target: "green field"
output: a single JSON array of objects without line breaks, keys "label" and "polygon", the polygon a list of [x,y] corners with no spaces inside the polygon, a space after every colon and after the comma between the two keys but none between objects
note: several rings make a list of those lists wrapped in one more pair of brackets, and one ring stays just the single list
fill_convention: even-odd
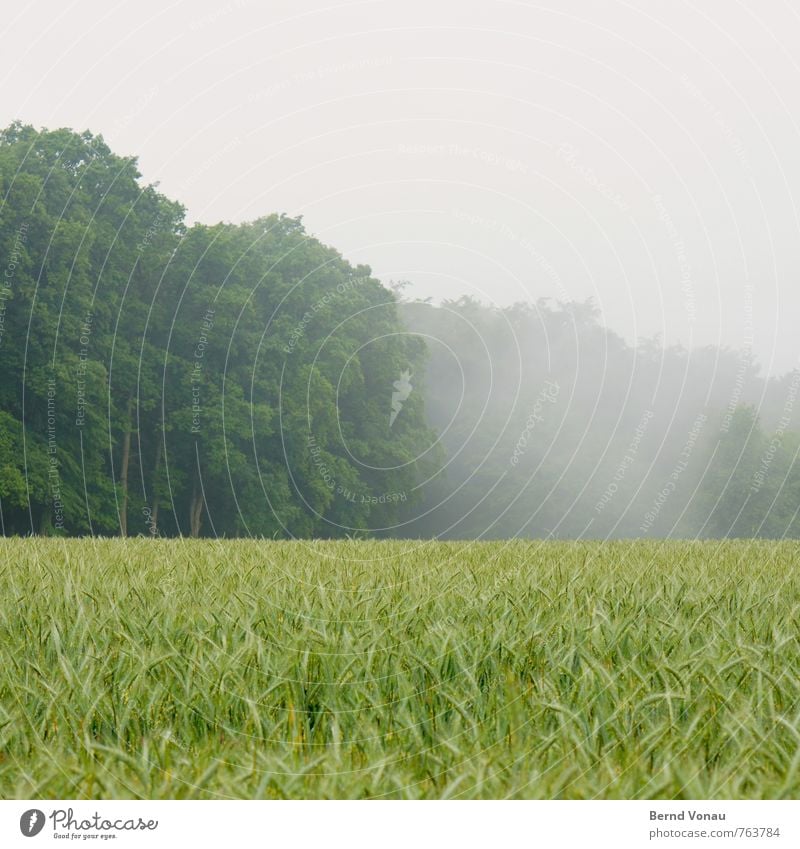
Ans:
[{"label": "green field", "polygon": [[0,795],[4,798],[366,798],[554,798],[779,798],[800,796],[800,546],[795,543],[605,543],[223,542],[0,539]]}]

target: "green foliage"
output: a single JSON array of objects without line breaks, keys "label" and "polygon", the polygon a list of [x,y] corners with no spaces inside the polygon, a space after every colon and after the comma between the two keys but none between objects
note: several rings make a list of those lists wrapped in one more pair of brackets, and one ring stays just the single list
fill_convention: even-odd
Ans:
[{"label": "green foliage", "polygon": [[[386,290],[365,266],[354,266],[306,232],[300,220],[274,214],[248,223],[184,226],[184,209],[141,181],[134,159],[115,156],[100,136],[67,130],[41,131],[16,123],[0,132],[0,530],[3,534],[330,537],[361,535],[452,538],[683,536],[687,537],[800,536],[799,373],[765,381],[749,356],[711,347],[687,351],[644,339],[634,348],[601,324],[595,304],[546,301],[496,310],[467,297],[440,305],[398,302],[403,283]],[[394,410],[395,387],[404,373],[412,389]]]},{"label": "green foliage", "polygon": [[[371,276],[369,268],[350,266],[337,252],[307,235],[300,221],[276,214],[244,225],[184,226],[182,207],[141,182],[135,160],[115,157],[100,137],[63,130],[41,132],[17,123],[0,133],[0,186],[5,198],[0,219],[0,253],[5,259],[2,336],[0,340],[0,506],[4,533],[307,536],[336,536],[393,525],[413,503],[380,500],[381,492],[410,492],[426,468],[417,458],[419,446],[433,441],[416,398],[395,433],[386,433],[392,382],[405,367],[421,371],[425,348],[402,334],[393,295]],[[310,436],[335,474],[333,486],[322,480],[310,453]]]}]

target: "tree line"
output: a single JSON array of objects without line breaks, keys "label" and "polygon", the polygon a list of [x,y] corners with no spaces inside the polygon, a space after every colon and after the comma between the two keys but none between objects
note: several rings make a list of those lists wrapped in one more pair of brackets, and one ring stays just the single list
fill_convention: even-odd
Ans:
[{"label": "tree line", "polygon": [[51,132],[16,123],[0,132],[0,533],[11,534],[321,537],[365,535],[414,538],[800,536],[800,371],[765,379],[749,350],[667,347],[652,339],[629,344],[601,323],[593,304],[545,300],[498,309],[466,297],[438,305],[403,299],[403,284],[382,285],[367,266],[354,265],[305,231],[301,220],[276,213],[245,224],[187,225],[184,208],[141,180],[135,158],[115,156],[100,136],[63,129]]},{"label": "tree line", "polygon": [[402,332],[395,295],[374,278],[367,266],[352,266],[336,251],[308,235],[300,220],[277,214],[244,224],[186,225],[183,207],[142,182],[134,159],[115,156],[100,136],[63,130],[46,131],[15,123],[0,134],[0,255],[4,258],[0,299],[0,513],[3,534],[52,533],[76,535],[344,536],[372,528],[392,529],[418,499],[414,487],[427,468],[418,446],[433,442],[419,396],[410,398],[390,429],[392,385],[404,371],[422,372],[423,342]]},{"label": "tree line", "polygon": [[657,339],[641,339],[633,346],[602,324],[594,303],[562,303],[548,299],[498,309],[466,297],[439,305],[411,300],[400,305],[406,326],[431,338],[424,399],[430,424],[440,432],[448,462],[445,476],[427,490],[413,533],[459,538],[754,537],[800,537],[800,371],[764,378],[751,351],[706,346],[688,350],[680,346],[665,346]]}]

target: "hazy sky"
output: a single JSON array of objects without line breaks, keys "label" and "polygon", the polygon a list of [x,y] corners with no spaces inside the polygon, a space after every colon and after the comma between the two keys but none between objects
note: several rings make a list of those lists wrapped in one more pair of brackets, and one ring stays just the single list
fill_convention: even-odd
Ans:
[{"label": "hazy sky", "polygon": [[33,0],[4,15],[1,120],[100,131],[117,153],[138,155],[144,177],[187,206],[192,221],[245,220],[275,211],[303,215],[308,229],[353,261],[369,263],[382,280],[410,279],[415,295],[437,299],[467,294],[502,304],[539,298],[596,299],[606,322],[629,340],[660,333],[668,343],[752,345],[765,370],[776,373],[798,365],[800,300],[800,55],[800,10],[788,2],[612,2],[565,0],[550,4],[461,0],[368,0],[344,3],[271,0],[73,2]]}]

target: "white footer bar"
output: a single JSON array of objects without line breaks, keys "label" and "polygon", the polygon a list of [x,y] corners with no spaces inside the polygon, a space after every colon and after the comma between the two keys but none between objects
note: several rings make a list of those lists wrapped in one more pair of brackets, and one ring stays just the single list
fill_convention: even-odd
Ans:
[{"label": "white footer bar", "polygon": [[615,847],[718,847],[800,847],[800,801],[651,802],[645,801],[459,801],[437,802],[383,801],[63,801],[0,801],[0,847],[82,844],[128,847],[274,847],[294,846],[318,849],[416,849],[461,847]]}]

